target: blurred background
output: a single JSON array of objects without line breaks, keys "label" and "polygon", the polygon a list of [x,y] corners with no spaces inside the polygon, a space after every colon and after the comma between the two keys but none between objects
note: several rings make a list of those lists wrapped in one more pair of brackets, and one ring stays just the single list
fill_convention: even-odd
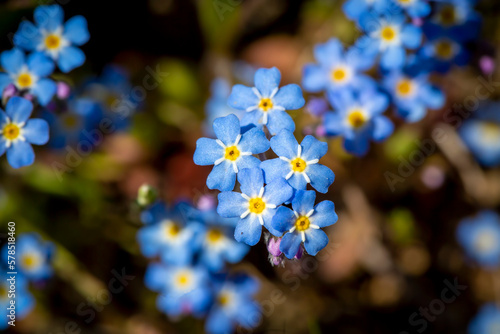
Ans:
[{"label": "blurred background", "polygon": [[[303,65],[314,61],[312,47],[337,36],[345,45],[352,45],[361,33],[341,10],[342,0],[276,1],[149,0],[124,2],[67,0],[60,2],[66,18],[82,14],[87,19],[91,38],[82,48],[88,58],[84,65],[63,78],[77,91],[90,78],[100,77],[110,63],[127,70],[129,85],[120,94],[140,94],[131,99],[134,112],[124,130],[115,131],[72,165],[67,149],[36,148],[37,159],[33,166],[15,170],[1,159],[0,220],[16,222],[17,233],[36,232],[56,246],[53,259],[54,276],[29,288],[36,299],[36,307],[10,331],[20,333],[203,333],[203,320],[187,317],[173,321],[155,308],[157,294],[144,286],[143,277],[149,261],[140,253],[135,234],[141,226],[137,189],[146,182],[159,190],[159,197],[171,203],[182,200],[197,202],[202,196],[218,194],[204,185],[211,167],[198,167],[191,161],[197,139],[206,135],[211,122],[206,120],[207,101],[214,96],[213,83],[217,77],[226,81],[229,87],[237,83],[252,85],[253,71],[261,67],[278,67],[282,74],[282,84],[301,83]],[[496,49],[499,41],[498,1],[480,1],[475,9],[482,15],[481,36],[467,45],[471,54],[469,65],[432,79],[447,95],[446,107],[429,113],[422,122],[407,124],[391,115],[397,130],[385,143],[374,145],[363,159],[351,156],[342,149],[342,139],[319,137],[329,142],[329,151],[321,162],[335,171],[336,179],[328,194],[320,197],[334,201],[339,218],[338,223],[326,229],[331,243],[316,256],[274,267],[267,260],[267,251],[263,242],[252,248],[244,261],[231,267],[248,272],[262,283],[256,298],[265,312],[254,333],[467,333],[467,325],[485,302],[500,302],[500,270],[481,267],[468,259],[456,239],[456,227],[464,217],[473,216],[483,209],[498,209],[500,203],[500,169],[482,167],[474,159],[456,131],[461,122],[459,112],[454,109],[484,83],[500,81],[497,69]],[[33,10],[41,1],[0,1],[0,50],[11,49],[10,38],[23,18],[31,20]],[[81,304],[94,303],[115,273],[123,270],[133,277],[90,321]],[[320,119],[307,110],[307,106],[290,113],[297,125],[297,137],[316,132]],[[458,286],[453,302],[441,303],[443,290]],[[488,85],[489,100],[496,100],[499,85]],[[485,72],[480,60],[490,59],[492,69]],[[432,134],[438,128],[447,140],[437,141]],[[421,308],[434,309],[427,318],[419,314]],[[460,123],[446,116],[458,114]],[[7,234],[7,226],[3,222],[0,229]],[[306,103],[312,96],[305,93]]]}]

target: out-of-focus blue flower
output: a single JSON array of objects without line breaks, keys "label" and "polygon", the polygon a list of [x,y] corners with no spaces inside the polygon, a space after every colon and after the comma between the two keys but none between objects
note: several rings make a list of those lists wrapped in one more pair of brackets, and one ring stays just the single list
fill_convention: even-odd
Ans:
[{"label": "out-of-focus blue flower", "polygon": [[403,13],[395,13],[389,16],[379,16],[373,13],[365,13],[360,18],[360,26],[366,34],[358,39],[355,46],[360,49],[362,54],[370,55],[373,54],[381,54],[381,59],[380,64],[383,69],[396,69],[404,66],[406,58],[406,49],[414,50],[420,46],[422,39],[422,32],[420,28],[410,23],[406,23],[406,18]]},{"label": "out-of-focus blue flower", "polygon": [[245,244],[237,242],[234,238],[234,232],[237,219],[223,218],[219,214],[214,210],[205,211],[195,210],[194,214],[190,214],[190,219],[196,220],[202,224],[198,238],[195,242],[199,242],[201,246],[199,258],[200,263],[206,266],[210,271],[215,272],[221,271],[224,267],[226,262],[231,263],[236,263],[242,260],[244,256],[248,253],[249,247]]},{"label": "out-of-focus blue flower", "polygon": [[203,267],[183,266],[167,266],[155,263],[150,265],[147,270],[145,276],[145,283],[148,288],[161,294],[157,297],[157,306],[159,310],[172,317],[178,317],[184,315],[200,316],[204,314],[211,303],[212,299],[212,295],[209,284],[210,283],[208,274]]},{"label": "out-of-focus blue flower", "polygon": [[428,40],[422,47],[420,53],[426,61],[432,62],[432,69],[440,73],[447,73],[453,65],[462,66],[466,65],[469,58],[469,55],[461,43],[448,37],[435,35]]},{"label": "out-of-focus blue flower", "polygon": [[241,85],[237,85],[233,86],[231,94],[228,99],[228,105],[237,109],[246,111],[241,123],[242,127],[252,124],[259,126],[265,125],[273,136],[282,129],[287,129],[291,131],[295,130],[295,124],[290,116],[286,112],[286,110],[293,110],[301,108],[305,103],[301,89],[297,84],[290,84],[279,88],[281,77],[280,71],[274,67],[270,69],[262,68],[256,71],[254,81],[255,87],[249,87]]},{"label": "out-of-focus blue flower", "polygon": [[45,77],[51,75],[54,69],[54,63],[46,56],[39,52],[33,53],[26,57],[23,51],[17,48],[11,50],[2,52],[0,59],[1,64],[6,73],[0,73],[0,92],[4,90],[11,82],[19,91],[25,91],[37,97],[39,103],[45,107],[57,91],[57,84],[52,80]]},{"label": "out-of-focus blue flower", "polygon": [[346,16],[350,19],[356,21],[364,14],[370,12],[382,13],[386,7],[386,3],[385,0],[346,0],[343,5],[343,10]]},{"label": "out-of-focus blue flower", "polygon": [[336,37],[323,44],[316,45],[314,49],[315,58],[318,64],[306,64],[303,71],[303,80],[302,85],[306,91],[313,92],[328,90],[336,91],[345,88],[357,88],[361,89],[368,86],[374,86],[375,84],[371,78],[361,73],[369,68],[373,65],[375,58],[375,54],[368,54],[361,52],[359,48],[353,47],[345,52],[341,43]]},{"label": "out-of-focus blue flower", "polygon": [[459,131],[460,136],[479,163],[488,167],[495,167],[500,165],[500,114],[498,113],[499,103],[493,103],[491,102],[486,105],[481,107],[475,114],[475,117],[465,121]]},{"label": "out-of-focus blue flower", "polygon": [[431,13],[431,7],[428,0],[382,0],[383,4],[379,6],[383,8],[384,13],[397,11],[395,10],[399,9],[403,10],[412,18],[421,18],[425,17]]},{"label": "out-of-focus blue flower", "polygon": [[111,120],[115,130],[126,130],[130,125],[130,120],[137,110],[140,104],[138,97],[133,94],[132,86],[129,74],[126,69],[118,65],[112,64],[105,67],[99,77],[92,78],[85,83],[81,89],[81,96],[96,101],[101,107],[103,111],[103,115]]},{"label": "out-of-focus blue flower", "polygon": [[340,136],[344,137],[344,148],[351,153],[360,156],[364,155],[368,152],[371,139],[376,142],[383,141],[391,135],[394,129],[393,123],[386,117],[381,114],[389,107],[389,100],[386,95],[374,90],[348,91],[334,94],[332,93],[328,94],[331,103],[335,111],[326,113],[324,117],[324,127],[328,135]]},{"label": "out-of-focus blue flower", "polygon": [[328,244],[328,236],[320,229],[335,224],[338,219],[335,209],[334,203],[330,201],[324,201],[319,203],[315,206],[316,193],[312,191],[297,190],[292,201],[293,210],[283,206],[278,209],[272,221],[273,230],[278,232],[275,236],[280,236],[285,233],[280,244],[280,251],[284,253],[288,259],[292,259],[298,252],[301,244],[303,243],[306,250],[310,255],[314,256]]},{"label": "out-of-focus blue flower", "polygon": [[473,39],[478,35],[480,26],[480,16],[473,8],[475,1],[465,0],[445,0],[443,1],[436,1],[436,6],[430,18],[425,23],[423,27],[426,36],[430,37],[438,35],[439,36],[447,36],[451,39],[457,41],[465,41]]},{"label": "out-of-focus blue flower", "polygon": [[237,173],[244,168],[251,168],[259,166],[260,160],[251,155],[265,152],[269,149],[270,145],[263,131],[255,127],[242,134],[239,119],[232,114],[225,117],[219,118],[214,121],[213,126],[214,131],[218,139],[201,138],[197,140],[196,149],[193,157],[195,164],[203,166],[206,165],[215,165],[207,179],[207,186],[211,189],[217,189],[221,191],[228,191],[234,188]]},{"label": "out-of-focus blue flower", "polygon": [[271,138],[271,148],[278,156],[278,158],[264,161],[260,165],[264,172],[266,183],[272,182],[276,180],[285,179],[294,188],[300,190],[305,190],[308,183],[319,192],[326,193],[329,187],[333,182],[335,177],[334,173],[327,167],[318,163],[320,158],[326,154],[328,149],[327,143],[319,141],[314,137],[309,135],[305,137],[300,145],[299,145],[292,132],[283,129],[278,135]]},{"label": "out-of-focus blue flower", "polygon": [[438,109],[444,106],[445,101],[445,97],[442,91],[433,85],[428,80],[428,73],[425,71],[418,71],[413,68],[412,70],[394,71],[385,76],[383,83],[387,91],[391,94],[393,102],[396,107],[396,113],[407,122],[416,122],[422,119],[427,113],[427,109]]},{"label": "out-of-focus blue flower", "polygon": [[[31,312],[35,305],[35,301],[28,288],[28,281],[22,274],[18,273],[13,282],[6,280],[11,277],[5,273],[11,271],[2,267],[0,277],[0,320],[0,331],[9,327],[8,322],[14,319],[19,320],[24,318]],[[11,299],[15,301],[15,308],[12,313],[9,308]],[[10,283],[14,283],[15,285],[14,291],[10,292]],[[15,294],[15,298],[8,298],[11,293]],[[12,318],[8,316],[12,314]]]},{"label": "out-of-focus blue flower", "polygon": [[211,88],[211,95],[210,99],[206,102],[205,109],[206,117],[204,121],[204,133],[209,136],[215,136],[212,125],[216,118],[228,116],[230,114],[235,114],[240,119],[242,115],[240,110],[235,109],[228,106],[227,101],[231,91],[231,88],[229,84],[225,79],[221,78],[217,78],[212,81]]},{"label": "out-of-focus blue flower", "polygon": [[161,256],[162,261],[169,264],[184,265],[191,262],[194,254],[199,247],[198,243],[192,241],[196,239],[199,228],[197,224],[187,224],[180,205],[175,206],[172,210],[168,210],[164,203],[157,202],[142,213],[141,218],[146,225],[138,231],[137,237],[142,253],[147,257]]},{"label": "out-of-focus blue flower", "polygon": [[[35,281],[46,279],[52,275],[52,269],[50,261],[54,251],[54,247],[52,243],[43,241],[39,235],[35,233],[26,233],[21,235],[17,238],[16,245],[16,259],[17,271],[29,279]],[[7,259],[8,250],[8,245],[5,245],[3,249],[4,258]]]},{"label": "out-of-focus blue flower", "polygon": [[477,315],[473,318],[468,327],[468,334],[487,334],[500,333],[500,310],[496,304],[492,303],[487,304],[483,305]]},{"label": "out-of-focus blue flower", "polygon": [[216,295],[216,300],[214,305],[209,312],[205,326],[206,332],[210,334],[222,334],[233,333],[235,328],[239,326],[248,330],[255,327],[259,324],[261,317],[261,312],[260,307],[253,299],[253,295],[259,290],[259,283],[254,279],[245,275],[239,275],[235,277],[230,277],[221,282],[216,281],[215,285]]},{"label": "out-of-focus blue flower", "polygon": [[72,145],[78,143],[81,139],[96,145],[97,145],[102,138],[98,139],[93,131],[102,118],[102,110],[95,101],[85,98],[78,98],[69,101],[67,111],[60,114],[56,114],[46,110],[43,112],[42,117],[49,123],[50,129],[50,139],[48,145],[53,148],[57,149],[61,149],[68,145]]},{"label": "out-of-focus blue flower", "polygon": [[7,154],[7,160],[12,167],[17,168],[34,164],[35,155],[31,144],[42,145],[46,144],[49,139],[49,127],[46,121],[42,119],[29,119],[33,109],[32,102],[20,97],[11,97],[7,103],[5,112],[0,109],[0,155]]},{"label": "out-of-focus blue flower", "polygon": [[489,267],[497,267],[500,263],[500,217],[495,212],[486,210],[481,212],[476,216],[463,219],[458,226],[456,232],[458,241],[464,249],[468,256],[481,265]]},{"label": "out-of-focus blue flower", "polygon": [[216,211],[224,218],[239,217],[234,236],[238,242],[243,242],[251,246],[257,244],[260,239],[262,231],[262,226],[264,226],[270,231],[272,230],[271,223],[277,207],[291,198],[293,194],[293,190],[288,184],[284,178],[277,178],[270,182],[264,187],[264,177],[261,169],[257,168],[246,169],[242,169],[238,175],[238,180],[240,184],[241,193],[229,191],[223,192],[218,195],[219,204]]},{"label": "out-of-focus blue flower", "polygon": [[85,61],[85,54],[75,46],[80,46],[86,43],[89,39],[89,33],[87,27],[87,20],[82,16],[74,16],[65,23],[63,23],[64,17],[63,9],[58,5],[50,5],[46,6],[40,6],[35,9],[34,14],[35,25],[27,20],[23,20],[13,38],[14,45],[28,51],[41,51],[54,60],[57,64],[60,70],[66,73],[77,67],[81,66]]}]

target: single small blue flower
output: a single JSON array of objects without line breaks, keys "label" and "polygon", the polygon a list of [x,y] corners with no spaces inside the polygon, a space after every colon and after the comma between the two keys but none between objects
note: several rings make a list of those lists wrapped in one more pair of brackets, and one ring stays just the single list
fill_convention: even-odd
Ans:
[{"label": "single small blue flower", "polygon": [[482,306],[478,313],[471,321],[468,327],[468,334],[493,334],[500,333],[500,309],[495,303],[489,303]]},{"label": "single small blue flower", "polygon": [[278,135],[271,138],[271,148],[279,158],[263,161],[260,165],[264,172],[266,184],[283,178],[294,188],[298,190],[305,190],[308,183],[319,192],[326,193],[329,187],[333,182],[335,177],[334,173],[327,167],[318,163],[320,158],[326,154],[328,149],[327,143],[320,141],[309,135],[305,137],[300,145],[299,145],[292,132],[283,129]]},{"label": "single small blue flower", "polygon": [[238,180],[240,184],[241,193],[229,191],[223,192],[218,195],[219,205],[218,203],[217,211],[221,216],[226,218],[239,217],[240,219],[237,224],[234,235],[235,239],[239,242],[243,242],[251,246],[255,245],[259,242],[262,232],[262,226],[265,226],[270,232],[272,229],[271,222],[278,206],[287,201],[293,196],[293,190],[283,178],[277,178],[271,182],[264,186],[264,177],[261,169],[257,168],[246,169],[242,169],[238,175]]},{"label": "single small blue flower", "polygon": [[[16,244],[16,259],[17,271],[19,272],[27,278],[34,281],[44,280],[52,276],[52,267],[50,261],[54,251],[54,245],[49,242],[44,242],[38,234],[34,233],[21,234],[17,239]],[[8,250],[8,245],[5,245],[3,249],[4,258],[7,259]]]},{"label": "single small blue flower", "polygon": [[458,226],[456,231],[457,239],[469,257],[478,263],[483,266],[495,268],[500,264],[500,218],[496,212],[484,210],[474,217],[469,217],[462,220]]},{"label": "single small blue flower", "polygon": [[424,71],[419,74],[414,74],[409,71],[391,71],[384,79],[383,84],[392,97],[393,102],[396,107],[396,113],[406,121],[411,123],[421,120],[427,113],[427,109],[438,109],[444,106],[445,101],[445,97],[442,91],[430,83],[428,79],[428,74]]},{"label": "single small blue flower", "polygon": [[498,112],[499,103],[494,102],[490,102],[485,105],[481,105],[474,117],[465,121],[459,130],[459,134],[464,142],[478,162],[482,165],[488,167],[495,167],[500,165],[500,116]]},{"label": "single small blue flower", "polygon": [[215,301],[214,305],[209,312],[205,325],[206,332],[210,334],[222,334],[233,333],[236,327],[241,327],[250,330],[258,325],[261,319],[262,312],[260,306],[254,301],[253,297],[259,288],[259,283],[254,279],[245,275],[239,275],[235,277],[229,277],[225,280],[221,281],[215,281]]},{"label": "single small blue flower", "polygon": [[313,92],[318,92],[328,90],[336,91],[345,88],[357,88],[361,89],[365,87],[375,86],[375,82],[368,76],[361,73],[368,69],[374,64],[375,58],[374,54],[367,54],[362,52],[359,48],[353,47],[345,52],[341,42],[337,39],[333,38],[323,44],[316,45],[314,49],[315,58],[318,64],[307,64],[304,68],[302,85],[306,91]]},{"label": "single small blue flower", "polygon": [[344,137],[344,148],[349,152],[355,155],[362,156],[366,154],[369,149],[370,141],[380,142],[388,138],[392,133],[394,129],[393,123],[386,117],[381,114],[389,107],[389,100],[386,95],[374,90],[365,90],[361,91],[347,91],[340,93],[329,93],[328,97],[335,111],[326,113],[324,117],[324,127],[327,135],[340,136]]},{"label": "single small blue flower", "polygon": [[345,14],[349,19],[354,21],[358,21],[361,16],[366,13],[373,12],[377,13],[381,13],[385,10],[386,6],[385,0],[346,0],[343,5],[342,8]]},{"label": "single small blue flower", "polygon": [[0,156],[7,152],[7,160],[14,169],[33,164],[35,155],[31,144],[39,145],[43,145],[47,143],[49,139],[49,127],[47,122],[42,119],[29,119],[33,109],[33,106],[31,102],[20,97],[11,97],[7,103],[6,108],[6,112],[0,109]]},{"label": "single small blue flower", "polygon": [[212,299],[212,295],[208,273],[203,267],[183,266],[166,266],[163,264],[156,263],[150,265],[147,270],[144,278],[146,287],[161,294],[157,297],[157,306],[159,310],[172,317],[178,317],[184,315],[191,315],[199,317],[205,313],[211,304]]},{"label": "single small blue flower", "polygon": [[15,298],[9,298],[10,283],[7,279],[11,278],[5,273],[11,271],[4,268],[0,267],[2,271],[0,275],[0,318],[1,316],[0,325],[0,330],[8,329],[9,325],[8,322],[12,319],[7,316],[10,315],[11,299],[15,301],[15,319],[19,320],[24,318],[31,312],[35,305],[35,300],[29,290],[28,281],[25,276],[18,272],[15,279]]},{"label": "single small blue flower", "polygon": [[25,91],[37,97],[39,103],[44,106],[48,104],[53,97],[57,90],[57,84],[52,80],[45,77],[51,75],[54,69],[54,65],[52,61],[42,53],[38,52],[33,53],[26,57],[23,51],[17,48],[11,50],[2,52],[0,56],[0,60],[2,67],[7,73],[0,73],[0,93],[11,83],[20,91]]},{"label": "single small blue flower", "polygon": [[359,38],[356,44],[361,53],[372,54],[381,54],[380,66],[385,70],[402,68],[406,60],[406,49],[414,50],[420,46],[422,39],[422,32],[420,28],[410,23],[406,23],[406,16],[402,13],[395,13],[389,16],[378,16],[372,13],[365,13],[360,18],[360,25],[366,35]]},{"label": "single small blue flower", "polygon": [[282,129],[295,130],[295,124],[290,116],[284,111],[298,109],[304,106],[305,102],[301,89],[298,85],[294,84],[287,85],[280,88],[281,75],[279,70],[274,67],[270,69],[262,68],[256,71],[254,81],[255,87],[249,87],[238,84],[233,87],[231,94],[228,99],[228,105],[236,109],[247,111],[242,119],[242,127],[252,124],[259,126],[265,125],[272,136]]},{"label": "single small blue flower", "polygon": [[423,59],[432,63],[432,69],[440,73],[447,73],[453,65],[460,66],[465,66],[469,59],[469,55],[467,51],[461,43],[446,36],[438,36],[436,35],[429,38],[421,48],[420,53]]},{"label": "single small blue flower", "polygon": [[314,256],[328,244],[328,236],[320,229],[332,225],[337,222],[338,217],[335,211],[334,203],[330,201],[322,201],[315,206],[316,193],[312,191],[297,190],[292,201],[292,210],[282,205],[273,217],[272,224],[273,229],[278,232],[275,236],[281,236],[284,232],[280,245],[280,251],[284,253],[287,258],[292,259],[297,253],[303,242],[305,249],[310,255]]},{"label": "single small blue flower", "polygon": [[168,210],[164,203],[157,202],[142,213],[141,218],[146,225],[138,231],[137,238],[142,252],[145,256],[150,258],[160,256],[163,262],[170,264],[183,265],[191,262],[195,252],[199,249],[199,244],[193,242],[197,235],[199,229],[197,224],[187,224],[183,216],[180,205],[175,206],[172,210]]},{"label": "single small blue flower", "polygon": [[80,46],[86,43],[89,39],[89,33],[87,27],[87,20],[82,16],[74,16],[65,23],[63,23],[64,17],[64,12],[61,6],[57,5],[38,6],[34,12],[34,17],[35,25],[27,20],[23,20],[13,38],[14,45],[28,51],[41,51],[54,60],[61,71],[66,73],[77,67],[81,66],[85,61],[85,54],[75,46]]},{"label": "single small blue flower", "polygon": [[270,145],[263,131],[257,128],[252,128],[243,134],[240,127],[240,122],[236,116],[232,114],[225,117],[219,118],[214,121],[213,126],[214,131],[218,139],[200,138],[196,144],[196,150],[193,157],[195,164],[203,166],[210,165],[214,165],[212,170],[207,179],[207,186],[211,189],[217,189],[221,191],[228,191],[234,188],[236,179],[236,175],[242,168],[251,168],[259,166],[260,160],[252,155],[262,153],[269,149]]},{"label": "single small blue flower", "polygon": [[221,78],[217,78],[212,81],[211,88],[211,96],[206,103],[205,108],[206,119],[205,117],[203,128],[204,128],[204,133],[209,136],[215,136],[212,125],[215,118],[224,117],[234,113],[240,120],[242,115],[240,110],[235,109],[228,106],[227,101],[231,91],[231,88],[229,84],[225,79]]}]

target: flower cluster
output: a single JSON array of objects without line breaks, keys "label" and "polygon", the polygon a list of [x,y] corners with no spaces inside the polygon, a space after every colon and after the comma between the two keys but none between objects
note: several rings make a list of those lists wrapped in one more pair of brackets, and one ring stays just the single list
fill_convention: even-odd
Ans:
[{"label": "flower cluster", "polygon": [[[424,117],[429,109],[440,109],[445,103],[444,94],[428,80],[431,73],[446,73],[454,65],[465,65],[468,58],[464,45],[478,34],[479,19],[472,6],[474,1],[466,0],[444,0],[433,6],[426,0],[403,1],[391,0],[349,0],[344,3],[343,9],[347,17],[354,21],[363,33],[353,46],[345,50],[339,40],[332,39],[315,47],[314,54],[317,63],[305,65],[303,72],[303,88],[310,93],[325,92],[334,111],[318,110],[314,105],[311,112],[317,116],[323,116],[323,125],[317,130],[327,135],[344,137],[344,149],[351,154],[362,156],[368,152],[370,141],[379,142],[389,137],[394,129],[394,125],[383,113],[392,105],[397,115],[407,122],[416,122]],[[375,79],[368,76],[367,71],[375,67],[379,70]]]},{"label": "flower cluster", "polygon": [[[334,180],[334,173],[327,167],[318,162],[327,152],[327,144],[319,141],[312,136],[306,136],[299,145],[294,135],[295,123],[286,111],[301,108],[305,103],[300,87],[292,83],[280,88],[281,74],[277,68],[256,70],[254,81],[254,88],[236,84],[228,98],[228,105],[245,113],[240,121],[234,114],[218,118],[213,121],[214,133],[217,139],[201,138],[197,141],[194,162],[203,166],[214,165],[207,179],[207,188],[219,190],[217,211],[222,217],[238,219],[233,237],[238,241],[252,246],[260,242],[263,226],[272,236],[266,235],[271,259],[274,264],[282,263],[284,256],[290,259],[302,256],[302,243],[309,255],[315,255],[328,244],[328,237],[320,228],[334,224],[338,220],[332,202],[325,201],[315,205],[315,190],[307,190],[308,185],[321,193],[326,193]],[[266,152],[271,148],[277,158],[266,160]],[[236,179],[239,184],[239,192],[235,191]]]},{"label": "flower cluster", "polygon": [[[52,277],[52,268],[50,262],[54,252],[54,248],[51,243],[43,241],[37,233],[26,233],[19,236],[16,241],[15,246],[7,244],[2,248],[2,260],[0,279],[0,303],[2,318],[0,322],[0,329],[6,329],[10,320],[15,319],[21,319],[30,313],[35,304],[35,300],[29,290],[29,282],[39,283]],[[9,308],[11,301],[15,301],[15,317],[9,316],[11,313]],[[13,271],[14,267],[16,270],[15,281],[9,280],[10,276],[6,273]],[[15,257],[15,262],[11,261]],[[15,283],[15,287],[10,286]]]},{"label": "flower cluster", "polygon": [[235,327],[254,328],[260,320],[260,307],[253,299],[253,295],[258,291],[259,285],[256,280],[245,274],[228,274],[227,265],[241,261],[250,249],[247,245],[236,242],[233,237],[236,221],[220,217],[215,210],[215,202],[212,197],[206,196],[201,198],[196,207],[184,202],[179,203],[170,209],[162,202],[155,202],[142,212],[141,219],[145,226],[139,230],[137,237],[142,253],[149,258],[158,259],[150,265],[145,276],[145,283],[148,288],[159,293],[157,304],[158,309],[173,318],[188,315],[199,317],[206,317],[206,332],[211,333],[230,333]]}]

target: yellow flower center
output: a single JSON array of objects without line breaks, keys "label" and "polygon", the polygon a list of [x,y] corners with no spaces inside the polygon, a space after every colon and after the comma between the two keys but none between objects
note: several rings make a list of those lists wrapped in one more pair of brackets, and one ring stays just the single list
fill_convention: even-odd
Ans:
[{"label": "yellow flower center", "polygon": [[353,110],[355,111],[350,112],[347,118],[348,124],[352,126],[350,127],[357,128],[361,127],[366,123],[366,119],[364,115],[361,111],[357,110]]},{"label": "yellow flower center", "polygon": [[32,84],[33,83],[31,75],[28,73],[23,73],[18,76],[17,81],[18,85],[21,89],[30,87]]},{"label": "yellow flower center", "polygon": [[453,55],[453,46],[451,42],[447,41],[440,41],[436,43],[435,47],[436,53],[439,58],[446,59],[450,59]]},{"label": "yellow flower center", "polygon": [[301,158],[297,157],[290,162],[291,163],[291,167],[294,172],[302,172],[306,169],[307,165],[305,161]]},{"label": "yellow flower center", "polygon": [[341,81],[345,79],[347,75],[346,71],[344,69],[340,68],[333,70],[331,74],[331,77],[333,81]]},{"label": "yellow flower center", "polygon": [[480,125],[481,131],[481,138],[484,143],[497,143],[500,139],[500,125],[496,123],[490,122],[482,122],[481,127]]},{"label": "yellow flower center", "polygon": [[32,255],[24,255],[22,259],[23,266],[28,269],[33,268],[37,263],[37,259]]},{"label": "yellow flower center", "polygon": [[15,140],[20,134],[20,128],[16,124],[10,123],[3,128],[3,136],[8,140]]},{"label": "yellow flower center", "polygon": [[403,5],[407,5],[411,3],[413,0],[398,0],[399,3]]},{"label": "yellow flower center", "polygon": [[220,230],[216,229],[210,229],[207,233],[206,237],[207,241],[211,243],[215,243],[219,241],[223,238],[223,234]]},{"label": "yellow flower center", "polygon": [[272,99],[266,98],[262,98],[260,101],[258,106],[261,110],[266,112],[267,111],[273,108],[273,104],[271,100]]},{"label": "yellow flower center", "polygon": [[480,252],[483,253],[491,251],[496,244],[497,244],[497,240],[496,239],[493,235],[486,231],[484,231],[479,234],[476,239],[474,244],[476,249]]},{"label": "yellow flower center", "polygon": [[191,278],[189,272],[182,272],[178,274],[176,278],[177,284],[181,287],[185,287],[190,284]]},{"label": "yellow flower center", "polygon": [[174,237],[178,235],[179,234],[181,229],[180,228],[176,223],[170,223],[165,226],[165,231],[166,235],[170,237]]},{"label": "yellow flower center", "polygon": [[249,211],[252,213],[257,214],[261,214],[264,210],[266,206],[265,202],[260,198],[251,198],[249,202]]},{"label": "yellow flower center", "polygon": [[394,28],[387,26],[389,27],[384,27],[381,31],[381,38],[386,41],[390,42],[390,41],[394,40],[397,34]]},{"label": "yellow flower center", "polygon": [[231,298],[229,294],[225,292],[223,292],[219,294],[218,298],[217,298],[220,305],[222,306],[226,305],[230,302]]},{"label": "yellow flower center", "polygon": [[398,95],[403,96],[407,96],[411,94],[413,90],[413,84],[411,80],[407,79],[403,79],[397,84],[397,88],[396,88]]},{"label": "yellow flower center", "polygon": [[304,231],[308,229],[310,225],[310,222],[307,216],[302,216],[298,218],[295,223],[296,230],[300,232]]},{"label": "yellow flower center", "polygon": [[232,161],[236,161],[239,156],[240,156],[240,152],[236,146],[230,146],[225,149],[225,159]]},{"label": "yellow flower center", "polygon": [[447,26],[452,25],[457,21],[456,12],[454,6],[449,5],[444,7],[443,7],[439,13],[439,18],[442,24]]},{"label": "yellow flower center", "polygon": [[58,36],[54,34],[49,34],[45,39],[45,45],[47,49],[51,50],[58,49],[61,43],[61,38]]}]

